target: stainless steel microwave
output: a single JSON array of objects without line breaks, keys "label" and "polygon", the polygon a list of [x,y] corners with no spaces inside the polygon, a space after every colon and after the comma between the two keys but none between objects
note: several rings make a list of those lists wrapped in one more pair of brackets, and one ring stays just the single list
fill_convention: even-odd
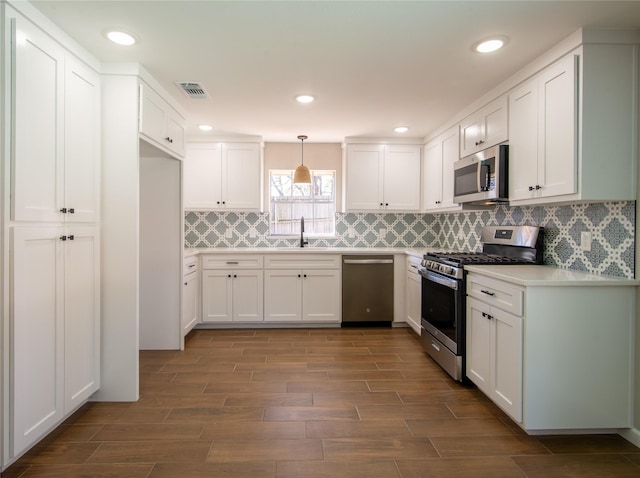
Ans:
[{"label": "stainless steel microwave", "polygon": [[500,144],[466,157],[454,163],[454,203],[467,204],[488,205],[508,202],[508,145]]}]

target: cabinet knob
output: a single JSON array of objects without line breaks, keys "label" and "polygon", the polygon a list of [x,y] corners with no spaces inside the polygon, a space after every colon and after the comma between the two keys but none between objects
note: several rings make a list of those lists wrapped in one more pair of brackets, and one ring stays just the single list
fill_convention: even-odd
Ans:
[{"label": "cabinet knob", "polygon": [[215,202],[219,205],[220,205],[220,201]]},{"label": "cabinet knob", "polygon": [[301,278],[301,274],[298,274],[297,277],[300,278]]},{"label": "cabinet knob", "polygon": [[529,186],[528,189],[529,191],[533,191],[534,189],[534,187],[533,186]]},{"label": "cabinet knob", "polygon": [[65,241],[67,240],[67,236],[63,235],[64,236],[60,236],[60,240]]},{"label": "cabinet knob", "polygon": [[63,207],[63,208],[60,209],[60,212],[66,214],[68,211],[68,209]]},{"label": "cabinet knob", "polygon": [[383,206],[383,203],[381,201],[380,206]]},{"label": "cabinet knob", "polygon": [[228,274],[228,278],[231,278],[231,274]]},{"label": "cabinet knob", "polygon": [[541,189],[542,187],[540,185],[536,185],[535,188],[537,190]]},{"label": "cabinet knob", "polygon": [[186,282],[183,284],[186,286],[189,284]]},{"label": "cabinet knob", "polygon": [[232,276],[235,278],[237,278],[237,275],[235,274]]},{"label": "cabinet knob", "polygon": [[478,140],[480,141],[476,141],[475,144],[476,146],[480,145],[484,143],[484,140]]},{"label": "cabinet knob", "polygon": [[75,239],[74,236],[75,235],[70,235],[69,234],[68,239],[72,241]]},{"label": "cabinet knob", "polygon": [[226,203],[226,201],[222,201],[222,204],[225,205]]},{"label": "cabinet knob", "polygon": [[307,276],[307,274],[303,274],[303,277],[306,278]]},{"label": "cabinet knob", "polygon": [[169,142],[170,143],[174,142],[173,141],[172,138],[168,137],[165,137],[165,140]]},{"label": "cabinet knob", "polygon": [[73,208],[71,208],[67,211],[71,214],[74,214],[75,213],[75,209]]},{"label": "cabinet knob", "polygon": [[390,205],[387,203],[385,203],[385,207],[388,207]]}]

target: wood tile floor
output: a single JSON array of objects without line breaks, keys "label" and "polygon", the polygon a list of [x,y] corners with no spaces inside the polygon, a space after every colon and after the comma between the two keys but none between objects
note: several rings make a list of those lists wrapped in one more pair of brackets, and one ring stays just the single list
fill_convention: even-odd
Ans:
[{"label": "wood tile floor", "polygon": [[387,478],[472,477],[564,477],[640,477],[640,450],[617,435],[559,436],[528,437],[476,389],[453,382],[422,352],[418,338],[410,329],[200,330],[190,333],[185,351],[145,351],[140,354],[141,399],[136,403],[94,403],[86,405],[4,474],[2,478],[55,477],[179,478],[200,477],[262,478],[345,477]]}]

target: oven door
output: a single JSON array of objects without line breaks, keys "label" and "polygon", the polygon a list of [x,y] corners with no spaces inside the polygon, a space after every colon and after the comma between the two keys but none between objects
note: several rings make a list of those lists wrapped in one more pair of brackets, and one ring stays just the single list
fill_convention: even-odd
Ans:
[{"label": "oven door", "polygon": [[456,355],[462,355],[463,349],[462,337],[463,331],[463,300],[464,294],[462,282],[425,269],[422,273],[422,324],[425,329]]}]

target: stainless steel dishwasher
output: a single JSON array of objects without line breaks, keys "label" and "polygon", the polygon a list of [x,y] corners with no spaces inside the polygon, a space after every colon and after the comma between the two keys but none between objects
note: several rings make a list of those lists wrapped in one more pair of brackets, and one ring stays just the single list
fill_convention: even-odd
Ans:
[{"label": "stainless steel dishwasher", "polygon": [[344,255],[342,269],[342,326],[390,326],[393,320],[394,302],[394,264],[393,255]]}]

